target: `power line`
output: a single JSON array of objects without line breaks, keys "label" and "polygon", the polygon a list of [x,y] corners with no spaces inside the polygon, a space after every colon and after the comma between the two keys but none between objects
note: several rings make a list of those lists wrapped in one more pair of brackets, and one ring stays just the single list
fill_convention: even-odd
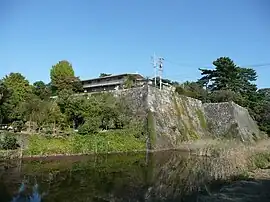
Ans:
[{"label": "power line", "polygon": [[[195,67],[197,68],[202,67],[209,68],[213,68],[213,65],[201,65],[197,64],[183,63],[178,62],[170,60],[166,58],[164,59],[166,63],[167,62],[181,67]],[[244,65],[240,65],[238,66],[250,68],[259,67],[270,66],[270,63],[263,63],[261,64]]]},{"label": "power line", "polygon": [[252,67],[250,68],[254,67],[257,67],[270,66],[270,63],[266,63],[264,64],[260,64],[246,65],[240,65],[243,67]]}]

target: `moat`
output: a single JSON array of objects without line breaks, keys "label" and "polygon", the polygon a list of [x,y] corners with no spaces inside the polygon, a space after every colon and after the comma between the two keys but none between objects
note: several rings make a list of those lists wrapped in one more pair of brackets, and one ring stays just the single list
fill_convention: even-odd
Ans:
[{"label": "moat", "polygon": [[[28,201],[24,199],[33,197],[33,189],[36,198],[42,198],[35,201],[46,201],[50,202],[57,201],[61,202],[90,201],[97,202],[116,201],[168,201],[172,202],[177,201],[261,201],[270,201],[270,195],[269,191],[270,185],[270,181],[264,180],[252,180],[243,175],[233,163],[225,159],[220,159],[190,156],[190,154],[173,151],[167,151],[148,154],[143,153],[131,154],[106,155],[70,157],[55,157],[39,159],[29,159],[1,162],[0,169],[1,178],[0,183],[0,197],[2,202],[12,202],[17,196],[17,201]],[[20,187],[22,192],[18,195]]]}]

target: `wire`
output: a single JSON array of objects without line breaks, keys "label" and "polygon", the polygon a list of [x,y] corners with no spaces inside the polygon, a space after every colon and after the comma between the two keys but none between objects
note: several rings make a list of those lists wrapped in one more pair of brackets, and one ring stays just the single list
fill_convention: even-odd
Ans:
[{"label": "wire", "polygon": [[257,67],[270,66],[270,63],[266,63],[264,64],[260,64],[246,65],[240,65],[243,67],[252,67],[250,68],[254,67]]},{"label": "wire", "polygon": [[[166,58],[163,58],[166,60],[164,61],[181,67],[195,67],[193,68],[197,67],[196,68],[202,67],[209,68],[213,68],[212,65],[203,65],[193,64],[181,63],[170,60]],[[264,64],[260,64],[244,65],[239,65],[242,67],[252,68],[259,67],[270,66],[270,63],[262,63]]]}]

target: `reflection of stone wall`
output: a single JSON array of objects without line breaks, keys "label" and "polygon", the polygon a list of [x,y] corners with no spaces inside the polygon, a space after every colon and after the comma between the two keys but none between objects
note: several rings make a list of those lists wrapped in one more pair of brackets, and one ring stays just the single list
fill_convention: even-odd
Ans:
[{"label": "reflection of stone wall", "polygon": [[159,149],[165,149],[176,148],[184,141],[192,141],[206,137],[219,137],[238,138],[244,141],[252,141],[255,137],[259,137],[260,132],[256,124],[250,116],[247,109],[230,102],[222,103],[214,103],[204,104],[199,100],[184,96],[181,96],[177,94],[171,89],[160,90],[154,87],[146,85],[142,87],[116,91],[116,95],[122,95],[129,103],[135,114],[140,116],[147,125],[147,129],[152,143],[152,148]]}]

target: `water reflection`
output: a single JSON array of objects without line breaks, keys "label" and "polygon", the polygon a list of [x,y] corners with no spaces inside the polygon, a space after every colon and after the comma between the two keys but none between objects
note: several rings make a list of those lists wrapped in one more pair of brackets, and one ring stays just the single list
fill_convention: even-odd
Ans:
[{"label": "water reflection", "polygon": [[[221,194],[232,197],[231,190],[235,189],[239,191],[239,186],[230,184],[224,185],[226,181],[232,174],[237,175],[239,170],[233,161],[226,159],[222,159],[200,158],[177,152],[160,152],[147,156],[143,153],[139,154],[72,157],[62,159],[30,160],[26,160],[23,162],[4,162],[6,168],[1,171],[1,180],[0,187],[1,201],[8,202],[19,196],[26,196],[29,200],[35,196],[37,201],[57,201],[71,202],[78,201],[95,201],[99,202],[112,201],[175,201],[213,201],[220,200]],[[18,189],[22,182],[26,182],[23,192]],[[255,182],[247,182],[244,185],[253,186],[252,190],[254,190]],[[269,187],[266,182],[263,187]],[[243,180],[241,186],[243,188]]]},{"label": "water reflection", "polygon": [[32,193],[30,194],[29,195],[24,193],[26,190],[26,186],[24,182],[22,182],[19,188],[18,193],[19,194],[17,194],[12,198],[11,202],[41,202],[41,196],[38,192],[38,185],[36,182],[35,184],[32,188]]}]

